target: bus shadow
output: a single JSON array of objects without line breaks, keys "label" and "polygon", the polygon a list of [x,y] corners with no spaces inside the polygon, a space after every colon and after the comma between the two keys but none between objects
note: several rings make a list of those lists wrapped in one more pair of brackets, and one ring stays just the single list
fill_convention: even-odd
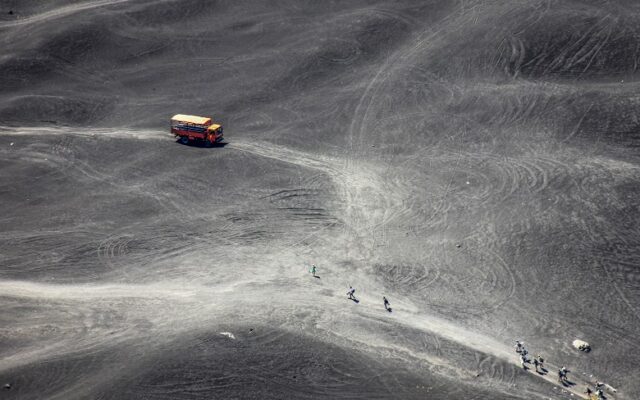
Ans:
[{"label": "bus shadow", "polygon": [[202,141],[190,141],[187,143],[180,142],[179,138],[176,142],[184,146],[194,147],[199,148],[224,148],[229,143],[225,142],[221,142],[208,144]]}]

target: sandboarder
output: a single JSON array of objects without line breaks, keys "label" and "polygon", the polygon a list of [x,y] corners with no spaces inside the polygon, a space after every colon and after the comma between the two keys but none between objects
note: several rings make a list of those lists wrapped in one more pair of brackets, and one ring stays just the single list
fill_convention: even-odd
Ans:
[{"label": "sandboarder", "polygon": [[356,300],[354,296],[355,290],[354,288],[350,286],[350,288],[348,292],[347,293],[348,298],[352,300]]},{"label": "sandboarder", "polygon": [[310,270],[310,273],[311,271],[313,277],[316,277],[316,272],[317,268],[315,264],[312,264],[312,266]]},{"label": "sandboarder", "polygon": [[535,369],[536,372],[539,372],[539,362],[537,358],[535,356],[533,359],[533,362]]},{"label": "sandboarder", "polygon": [[390,306],[390,304],[386,297],[384,295],[383,297],[383,301],[385,309],[385,310],[390,311],[389,304]]}]

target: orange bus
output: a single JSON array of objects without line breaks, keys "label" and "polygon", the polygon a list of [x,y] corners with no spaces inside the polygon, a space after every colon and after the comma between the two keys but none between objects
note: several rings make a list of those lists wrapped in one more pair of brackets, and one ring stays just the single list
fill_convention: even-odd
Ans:
[{"label": "orange bus", "polygon": [[221,125],[213,123],[211,118],[207,117],[203,117],[181,114],[176,114],[171,119],[171,126],[170,130],[181,143],[187,144],[191,141],[200,141],[208,145],[219,142],[223,140],[223,129]]}]

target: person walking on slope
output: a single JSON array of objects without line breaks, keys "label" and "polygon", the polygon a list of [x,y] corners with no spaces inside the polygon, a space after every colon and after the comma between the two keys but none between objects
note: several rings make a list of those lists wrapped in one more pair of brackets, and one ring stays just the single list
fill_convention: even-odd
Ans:
[{"label": "person walking on slope", "polygon": [[544,369],[544,360],[542,356],[538,354],[539,355],[536,355],[537,360],[541,369]]},{"label": "person walking on slope", "polygon": [[539,372],[539,362],[537,358],[535,356],[533,359],[533,362],[535,369],[536,372]]},{"label": "person walking on slope", "polygon": [[390,311],[389,304],[390,306],[390,304],[386,297],[384,295],[383,297],[383,301],[385,309],[385,310]]},{"label": "person walking on slope", "polygon": [[350,288],[348,292],[347,293],[348,298],[352,300],[355,300],[354,293],[355,293],[355,289],[354,288],[350,286]]},{"label": "person walking on slope", "polygon": [[567,369],[563,366],[562,365],[561,370],[563,374],[564,379],[565,383],[568,379],[568,374],[569,370]]},{"label": "person walking on slope", "polygon": [[310,270],[310,273],[311,271],[313,277],[316,277],[316,271],[317,269],[315,264],[312,264],[312,266]]},{"label": "person walking on slope", "polygon": [[565,383],[566,383],[568,378],[567,375],[569,371],[563,366],[558,372],[559,381],[564,384]]},{"label": "person walking on slope", "polygon": [[527,362],[526,356],[522,354],[520,356],[520,360],[522,368],[526,370],[527,368],[526,364]]},{"label": "person walking on slope", "polygon": [[594,386],[595,388],[595,393],[597,397],[597,399],[603,399],[604,397],[604,393],[603,389],[604,387],[604,383],[597,381],[596,382]]},{"label": "person walking on slope", "polygon": [[523,347],[523,343],[522,343],[518,340],[516,340],[515,350],[518,354],[519,353],[522,351]]},{"label": "person walking on slope", "polygon": [[588,387],[587,387],[585,392],[587,396],[590,400],[592,399],[592,393],[593,393],[591,389]]}]

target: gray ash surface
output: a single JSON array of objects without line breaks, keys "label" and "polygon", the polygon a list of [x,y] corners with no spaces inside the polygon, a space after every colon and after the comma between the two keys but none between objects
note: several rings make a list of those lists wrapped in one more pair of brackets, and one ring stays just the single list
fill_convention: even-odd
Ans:
[{"label": "gray ash surface", "polygon": [[[223,399],[246,398],[416,399],[577,398],[597,379],[619,389],[610,399],[640,399],[640,315],[639,108],[640,6],[633,1],[399,1],[395,2],[229,1],[0,1],[0,183],[0,378],[3,399]],[[170,116],[179,113],[210,116],[225,127],[226,146],[179,145],[168,132]],[[513,340],[523,340],[532,354],[544,354],[549,374],[521,370]],[[556,380],[557,367],[568,366],[573,386],[563,387]],[[589,341],[593,351],[583,354],[570,346],[575,338]],[[350,284],[356,289],[357,304],[345,298]],[[389,298],[393,312],[384,311],[382,296]],[[318,266],[316,279],[308,272],[312,263]]]}]

